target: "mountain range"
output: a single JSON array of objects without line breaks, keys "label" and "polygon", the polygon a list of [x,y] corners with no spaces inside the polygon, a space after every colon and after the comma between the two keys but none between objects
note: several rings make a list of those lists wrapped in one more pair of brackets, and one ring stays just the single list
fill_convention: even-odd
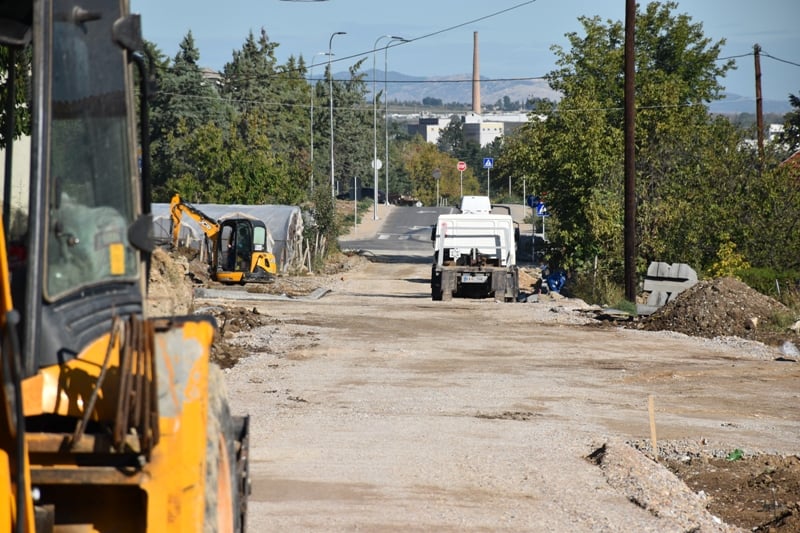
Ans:
[{"label": "mountain range", "polygon": [[[411,102],[422,102],[424,98],[440,99],[443,104],[453,103],[468,104],[472,102],[472,77],[470,73],[426,77],[412,76],[389,70],[387,77],[382,70],[376,70],[375,82],[377,91],[383,91],[385,78],[388,97],[388,101]],[[481,86],[481,103],[484,107],[492,105],[508,96],[511,102],[524,102],[531,98],[558,100],[561,95],[550,88],[544,79],[508,79],[488,81],[482,77]],[[756,109],[755,97],[725,93],[725,98],[710,104],[710,112],[724,114],[755,113]],[[784,114],[793,110],[787,100],[762,100],[762,109],[764,113]],[[372,86],[371,70],[364,73],[369,90]],[[337,73],[335,79],[347,79],[349,73]]]}]

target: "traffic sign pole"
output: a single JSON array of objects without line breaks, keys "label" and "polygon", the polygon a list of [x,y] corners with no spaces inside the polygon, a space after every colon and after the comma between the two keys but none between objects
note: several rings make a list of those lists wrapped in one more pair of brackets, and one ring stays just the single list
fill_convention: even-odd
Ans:
[{"label": "traffic sign pole", "polygon": [[487,196],[490,197],[490,171],[493,166],[494,159],[490,157],[484,157],[483,160],[483,165],[487,170]]},{"label": "traffic sign pole", "polygon": [[457,165],[457,169],[460,173],[460,190],[461,198],[463,198],[463,172],[465,171],[467,167],[466,162],[462,161],[458,161]]}]

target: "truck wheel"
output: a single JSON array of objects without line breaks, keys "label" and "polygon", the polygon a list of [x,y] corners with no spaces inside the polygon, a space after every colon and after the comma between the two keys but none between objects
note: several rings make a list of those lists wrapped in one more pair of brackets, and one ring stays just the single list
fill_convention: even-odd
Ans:
[{"label": "truck wheel", "polygon": [[437,275],[436,268],[435,266],[432,266],[431,271],[431,297],[433,301],[442,301],[442,288],[441,279],[440,275]]},{"label": "truck wheel", "polygon": [[204,533],[237,533],[242,531],[241,517],[239,512],[241,496],[238,491],[239,485],[236,478],[236,451],[235,432],[229,406],[227,401],[222,373],[218,365],[210,364],[208,375],[208,414],[206,442],[205,512]]},{"label": "truck wheel", "polygon": [[447,271],[443,271],[441,275],[441,282],[440,291],[442,296],[441,299],[445,301],[449,301],[452,300],[453,292],[453,274]]}]

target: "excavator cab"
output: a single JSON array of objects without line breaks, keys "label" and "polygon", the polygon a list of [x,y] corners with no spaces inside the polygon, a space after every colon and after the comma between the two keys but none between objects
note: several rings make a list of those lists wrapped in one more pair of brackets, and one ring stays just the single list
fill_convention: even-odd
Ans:
[{"label": "excavator cab", "polygon": [[255,219],[238,217],[221,220],[219,224],[220,228],[216,254],[216,268],[215,277],[217,281],[230,283],[269,282],[273,281],[277,270],[273,255],[268,252],[268,231],[263,221]]},{"label": "excavator cab", "polygon": [[5,112],[2,222],[0,235],[0,531],[158,531],[243,530],[247,488],[246,462],[248,418],[230,416],[219,370],[210,363],[210,349],[216,328],[212,318],[191,316],[160,319],[147,316],[145,303],[147,264],[152,247],[147,106],[149,80],[139,17],[128,13],[127,0],[0,0],[0,57],[7,59],[0,82]]}]

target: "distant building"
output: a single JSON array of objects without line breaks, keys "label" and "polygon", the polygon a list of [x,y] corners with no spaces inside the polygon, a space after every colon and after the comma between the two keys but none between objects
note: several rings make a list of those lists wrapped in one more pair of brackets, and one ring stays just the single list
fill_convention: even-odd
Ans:
[{"label": "distant building", "polygon": [[478,143],[482,147],[489,145],[496,139],[504,135],[504,123],[499,121],[489,121],[483,118],[483,116],[475,113],[468,113],[462,118],[464,135],[466,140]]},{"label": "distant building", "polygon": [[442,131],[445,128],[450,124],[450,117],[420,117],[417,124],[408,124],[407,129],[408,134],[412,136],[419,135],[427,142],[433,144],[437,144]]},{"label": "distant building", "polygon": [[[467,140],[478,143],[482,147],[489,145],[497,138],[509,133],[528,121],[528,116],[524,113],[508,113],[486,114],[480,115],[473,112],[469,112],[460,116],[463,127],[464,135]],[[428,117],[420,117],[417,124],[409,124],[406,129],[411,136],[419,134],[427,142],[434,144],[438,142],[442,130],[450,124],[451,117],[432,116]]]},{"label": "distant building", "polygon": [[780,135],[784,132],[784,124],[779,124],[773,123],[769,125],[768,130],[768,134],[767,138],[768,142],[775,142]]}]

